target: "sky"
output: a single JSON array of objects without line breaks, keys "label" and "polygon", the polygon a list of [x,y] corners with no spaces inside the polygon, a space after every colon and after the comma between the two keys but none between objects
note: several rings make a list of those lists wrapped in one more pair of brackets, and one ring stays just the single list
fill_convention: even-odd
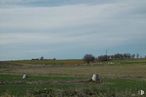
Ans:
[{"label": "sky", "polygon": [[136,54],[138,53],[142,56],[146,56],[146,0],[0,0],[0,60],[14,60],[25,59],[38,58],[42,56],[46,58],[69,59],[73,59],[82,58],[86,54],[92,54],[95,56],[104,55],[106,50],[108,51],[108,54],[121,53],[129,53]]}]

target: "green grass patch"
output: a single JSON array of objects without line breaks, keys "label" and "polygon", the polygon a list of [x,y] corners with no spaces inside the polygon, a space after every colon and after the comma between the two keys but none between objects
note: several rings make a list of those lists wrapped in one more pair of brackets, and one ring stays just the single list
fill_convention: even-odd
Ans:
[{"label": "green grass patch", "polygon": [[101,90],[119,91],[123,91],[127,90],[132,91],[136,91],[141,90],[141,89],[146,91],[146,81],[142,80],[128,79],[117,79],[119,78],[114,79],[104,78],[102,83],[100,84],[99,84],[92,82],[83,82],[87,80],[87,78],[83,78],[66,76],[62,75],[62,76],[57,75],[45,76],[31,76],[27,78],[29,79],[23,80],[22,80],[20,75],[0,75],[0,81],[3,81],[7,83],[5,83],[0,85],[0,94],[3,95],[6,93],[10,93],[9,94],[18,96],[18,97],[26,95],[27,93],[31,91],[32,92],[37,90],[50,89],[64,91],[73,90],[77,90],[81,91],[86,90],[90,90],[90,92],[94,92],[93,90]]}]

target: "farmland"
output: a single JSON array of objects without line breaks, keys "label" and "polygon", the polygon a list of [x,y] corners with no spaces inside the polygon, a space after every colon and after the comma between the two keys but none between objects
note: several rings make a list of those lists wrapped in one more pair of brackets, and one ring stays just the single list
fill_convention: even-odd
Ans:
[{"label": "farmland", "polygon": [[[82,60],[29,60],[7,61],[0,62],[0,93],[1,97],[6,97],[9,95],[13,95],[17,97],[55,97],[107,97],[107,95],[113,97],[118,97],[116,96],[125,97],[129,97],[133,95],[135,95],[135,97],[139,97],[139,95],[137,95],[137,91],[142,89],[142,90],[146,91],[146,60],[144,59],[133,59],[129,60],[113,60],[109,62],[97,62],[89,64],[84,63]],[[99,83],[91,82],[89,81],[93,73],[95,73],[99,74],[103,82]],[[25,73],[28,75],[28,79],[22,80],[22,74]],[[140,97],[144,97],[146,95],[144,95]],[[42,96],[45,95],[47,96]],[[60,95],[62,96],[57,96]]]}]

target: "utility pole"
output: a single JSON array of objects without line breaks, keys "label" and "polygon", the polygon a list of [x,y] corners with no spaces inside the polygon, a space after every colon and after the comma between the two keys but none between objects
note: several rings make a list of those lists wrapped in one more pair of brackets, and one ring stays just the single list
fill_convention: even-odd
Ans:
[{"label": "utility pole", "polygon": [[107,48],[106,51],[106,62],[108,59],[107,52]]}]

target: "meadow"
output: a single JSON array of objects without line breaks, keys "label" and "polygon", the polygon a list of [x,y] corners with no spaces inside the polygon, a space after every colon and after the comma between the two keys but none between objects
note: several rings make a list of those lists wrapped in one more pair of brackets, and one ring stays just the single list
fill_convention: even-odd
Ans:
[{"label": "meadow", "polygon": [[[0,97],[145,97],[146,95],[138,95],[138,90],[142,90],[146,91],[146,60],[144,59],[133,59],[129,60],[113,60],[109,62],[97,62],[89,64],[84,63],[82,60],[28,60],[6,61],[1,61],[0,64]],[[89,81],[93,73],[99,74],[101,78],[102,82],[100,83],[93,82]],[[29,77],[23,80],[22,77],[23,73],[26,73]]]}]

